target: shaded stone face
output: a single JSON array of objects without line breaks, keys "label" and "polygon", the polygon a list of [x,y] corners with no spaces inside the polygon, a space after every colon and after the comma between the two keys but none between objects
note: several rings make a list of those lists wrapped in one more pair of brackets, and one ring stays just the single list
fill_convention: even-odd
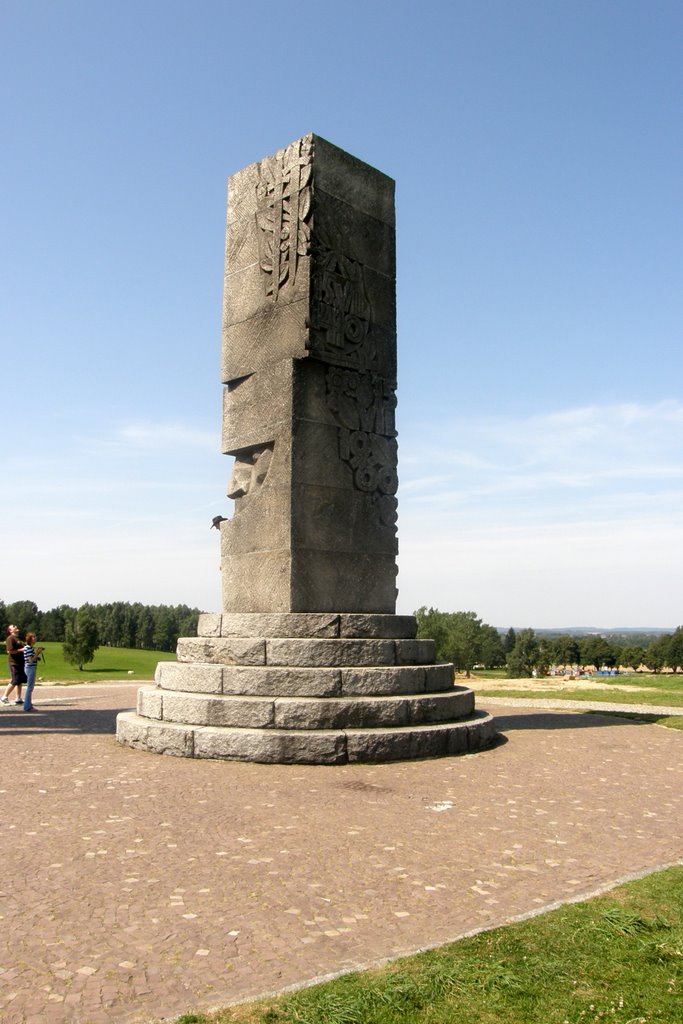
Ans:
[{"label": "shaded stone face", "polygon": [[224,385],[223,451],[236,459],[227,494],[235,501],[234,516],[221,524],[223,612],[394,612],[396,595],[397,446],[395,424],[396,353],[394,181],[315,135],[309,135],[229,179],[222,371]]}]

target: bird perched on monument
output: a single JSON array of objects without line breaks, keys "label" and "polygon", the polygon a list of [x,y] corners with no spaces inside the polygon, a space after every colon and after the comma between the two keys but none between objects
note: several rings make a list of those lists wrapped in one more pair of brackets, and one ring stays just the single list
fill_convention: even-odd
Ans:
[{"label": "bird perched on monument", "polygon": [[212,519],[212,523],[210,528],[220,529],[220,525],[222,521],[227,521],[227,517],[223,517],[222,515],[218,515]]}]

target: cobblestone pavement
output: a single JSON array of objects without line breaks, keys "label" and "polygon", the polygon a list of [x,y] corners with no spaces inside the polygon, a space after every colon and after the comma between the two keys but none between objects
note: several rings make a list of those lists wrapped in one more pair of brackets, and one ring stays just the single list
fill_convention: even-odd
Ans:
[{"label": "cobblestone pavement", "polygon": [[196,761],[162,757],[118,746],[113,735],[116,711],[133,706],[137,686],[124,685],[37,689],[37,713],[27,717],[20,708],[0,707],[2,878],[0,885],[0,1020],[5,1024],[130,1024],[236,1001],[451,940],[683,858],[683,733],[619,718],[495,705],[504,742],[487,752],[457,758],[376,766],[303,767]]}]

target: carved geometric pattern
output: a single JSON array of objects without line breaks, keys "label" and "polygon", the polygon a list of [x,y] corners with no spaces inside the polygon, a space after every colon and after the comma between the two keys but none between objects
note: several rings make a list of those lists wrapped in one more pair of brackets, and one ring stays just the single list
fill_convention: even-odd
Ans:
[{"label": "carved geometric pattern", "polygon": [[384,526],[395,529],[397,517],[397,502],[394,496],[398,488],[397,465],[397,446],[394,419],[396,401],[393,385],[375,375],[335,367],[327,371],[326,386],[327,405],[338,423],[339,456],[352,470],[353,485],[358,490],[372,495],[379,521]]},{"label": "carved geometric pattern", "polygon": [[315,336],[315,352],[318,357],[333,362],[338,362],[363,369],[371,366],[376,356],[374,349],[369,352],[365,344],[371,325],[371,306],[367,292],[364,268],[361,263],[324,244],[318,239],[315,244],[312,280],[311,327]]},{"label": "carved geometric pattern", "polygon": [[259,265],[264,274],[265,292],[276,300],[280,291],[286,284],[293,285],[296,279],[299,257],[309,253],[310,231],[309,220],[312,197],[311,181],[313,149],[311,139],[304,138],[286,148],[279,166],[273,162],[263,162],[264,174],[256,187],[257,203],[256,221],[258,228]]}]

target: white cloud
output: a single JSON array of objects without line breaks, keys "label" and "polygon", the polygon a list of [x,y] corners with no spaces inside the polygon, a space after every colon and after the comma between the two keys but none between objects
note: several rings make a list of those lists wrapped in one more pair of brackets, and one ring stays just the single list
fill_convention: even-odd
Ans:
[{"label": "white cloud", "polygon": [[[556,625],[604,622],[606,616],[619,625],[677,625],[678,583],[683,566],[683,486],[683,405],[670,400],[647,405],[635,403],[567,409],[548,415],[518,418],[487,416],[423,425],[418,435],[403,441],[399,503],[400,607],[408,612],[424,602],[451,610],[473,608],[496,624]],[[457,451],[453,457],[443,438],[453,438]]]}]

